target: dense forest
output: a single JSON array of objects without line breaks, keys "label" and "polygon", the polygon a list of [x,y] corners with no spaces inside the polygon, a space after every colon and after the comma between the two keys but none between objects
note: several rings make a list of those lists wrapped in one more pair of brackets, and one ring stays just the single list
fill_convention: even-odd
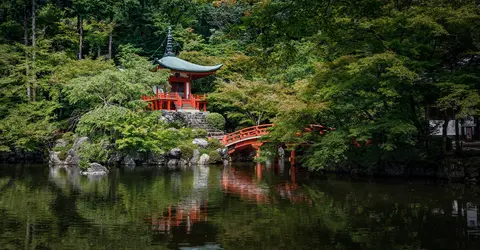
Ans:
[{"label": "dense forest", "polygon": [[[140,95],[152,92],[152,86],[166,83],[168,72],[153,72],[152,60],[163,55],[168,27],[172,26],[176,52],[180,58],[203,65],[225,64],[218,74],[196,81],[193,86],[194,93],[209,93],[209,110],[223,114],[227,119],[227,130],[265,123],[276,123],[268,141],[275,142],[308,143],[303,161],[311,170],[341,163],[349,163],[369,168],[381,164],[398,163],[436,162],[449,148],[445,125],[443,138],[433,138],[429,117],[432,110],[436,111],[436,120],[455,120],[457,132],[464,118],[480,116],[480,0],[368,0],[358,1],[338,0],[220,0],[7,0],[0,3],[0,151],[17,153],[32,152],[45,152],[55,139],[61,137],[88,136],[92,141],[84,151],[92,160],[105,159],[110,152],[163,152],[197,136],[199,132],[186,128],[171,129],[171,125],[160,123],[155,112],[139,112],[146,104],[139,100]],[[297,136],[309,124],[322,124],[336,129],[325,134],[313,133]]]}]

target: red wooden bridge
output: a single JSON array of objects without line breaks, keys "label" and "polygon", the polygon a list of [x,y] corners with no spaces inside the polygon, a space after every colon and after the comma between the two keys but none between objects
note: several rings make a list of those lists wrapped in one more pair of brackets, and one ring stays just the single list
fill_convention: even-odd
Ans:
[{"label": "red wooden bridge", "polygon": [[268,129],[274,126],[273,124],[263,124],[265,125],[254,126],[242,129],[229,134],[225,135],[222,140],[222,144],[229,149],[229,154],[232,154],[235,150],[242,149],[246,147],[251,146],[258,149],[263,143],[257,139],[269,133]]},{"label": "red wooden bridge", "polygon": [[[269,129],[275,125],[273,124],[264,124],[262,125],[254,126],[245,128],[226,135],[222,139],[222,144],[228,148],[228,153],[233,154],[236,150],[240,150],[247,147],[253,147],[257,152],[257,158],[260,152],[260,148],[263,144],[265,142],[258,139],[269,133]],[[328,128],[322,125],[312,124],[306,127],[303,131],[298,131],[296,135],[300,137],[304,133],[308,133],[314,131],[319,131],[320,134],[323,135],[328,131],[334,130],[334,128]],[[293,150],[292,148],[291,153],[290,161],[294,164],[296,155],[294,148]]]}]

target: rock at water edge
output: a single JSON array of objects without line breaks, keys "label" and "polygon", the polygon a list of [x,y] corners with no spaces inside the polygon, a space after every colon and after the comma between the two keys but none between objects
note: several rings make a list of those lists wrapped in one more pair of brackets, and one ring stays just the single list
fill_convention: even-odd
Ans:
[{"label": "rock at water edge", "polygon": [[208,154],[202,154],[198,162],[199,165],[207,165],[209,161],[210,158]]},{"label": "rock at water edge", "polygon": [[72,148],[67,151],[67,157],[65,161],[66,164],[69,165],[78,165],[80,161],[79,152],[81,145],[88,141],[88,137],[81,137],[77,139],[74,141]]},{"label": "rock at water edge", "polygon": [[88,168],[87,169],[87,170],[81,172],[82,175],[107,175],[109,171],[107,168],[98,163],[90,163]]},{"label": "rock at water edge", "polygon": [[181,154],[181,150],[179,148],[175,148],[171,150],[170,149],[169,156],[169,157],[177,159],[179,159]]},{"label": "rock at water edge", "polygon": [[58,152],[52,151],[50,151],[49,156],[49,164],[52,165],[56,166],[61,165],[65,165],[65,162],[59,159],[58,154]]}]

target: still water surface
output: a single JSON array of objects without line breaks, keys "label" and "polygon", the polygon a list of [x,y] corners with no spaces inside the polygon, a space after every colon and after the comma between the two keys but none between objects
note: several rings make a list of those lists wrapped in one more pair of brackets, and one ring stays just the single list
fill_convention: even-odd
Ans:
[{"label": "still water surface", "polygon": [[63,168],[49,168],[45,166],[0,166],[0,249],[363,249],[480,249],[480,229],[477,208],[480,204],[480,187],[469,187],[459,184],[447,184],[430,181],[378,180],[351,180],[337,176],[313,176],[307,172],[285,166],[256,166],[252,164],[225,166],[194,167],[176,171],[155,167],[144,167],[132,169],[114,169],[108,177],[84,177]]}]

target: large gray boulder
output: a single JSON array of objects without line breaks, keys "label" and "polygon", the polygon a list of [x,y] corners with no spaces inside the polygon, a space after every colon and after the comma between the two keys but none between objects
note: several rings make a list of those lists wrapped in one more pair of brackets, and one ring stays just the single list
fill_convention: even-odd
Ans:
[{"label": "large gray boulder", "polygon": [[175,148],[171,150],[170,150],[169,154],[169,158],[179,159],[181,155],[181,150],[179,148]]},{"label": "large gray boulder", "polygon": [[197,138],[193,140],[192,143],[193,144],[198,146],[202,148],[207,148],[208,146],[208,141],[204,139]]},{"label": "large gray boulder", "polygon": [[88,168],[87,169],[87,170],[81,172],[82,175],[107,175],[109,171],[108,169],[100,164],[96,163],[90,163]]},{"label": "large gray boulder", "polygon": [[207,165],[209,161],[210,158],[208,154],[202,154],[198,162],[199,165]]}]

